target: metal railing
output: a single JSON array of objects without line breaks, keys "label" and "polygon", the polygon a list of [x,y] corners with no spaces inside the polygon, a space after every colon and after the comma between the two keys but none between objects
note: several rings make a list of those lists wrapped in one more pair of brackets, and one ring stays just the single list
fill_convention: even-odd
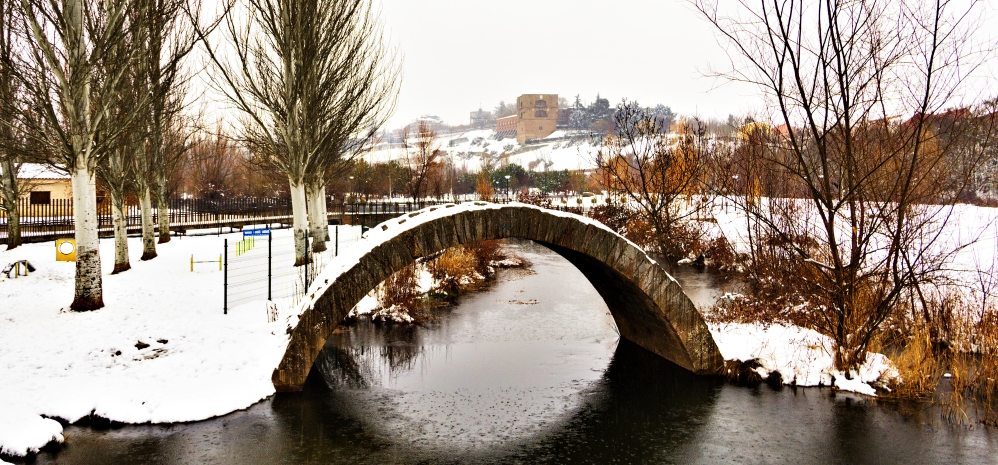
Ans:
[{"label": "metal railing", "polygon": [[[157,206],[152,209],[153,223],[158,226],[160,213],[169,215],[170,230],[183,234],[189,230],[218,228],[229,227],[240,228],[246,224],[263,223],[289,226],[292,220],[291,199],[282,197],[268,198],[242,197],[230,197],[214,199],[171,198],[165,210]],[[71,199],[54,199],[45,204],[31,203],[29,198],[19,199],[18,208],[21,239],[26,242],[38,241],[67,236],[74,234],[73,203]],[[361,224],[374,225],[376,219],[391,215],[399,215],[445,202],[436,200],[404,201],[379,199],[370,201],[340,202],[331,199],[327,201],[328,219],[342,221],[345,215],[361,216]],[[109,198],[98,199],[97,213],[99,234],[103,237],[113,236],[113,217]],[[141,228],[141,211],[138,205],[130,204],[125,207],[128,233],[138,233]],[[9,229],[8,215],[0,210],[0,244],[6,243]]]}]

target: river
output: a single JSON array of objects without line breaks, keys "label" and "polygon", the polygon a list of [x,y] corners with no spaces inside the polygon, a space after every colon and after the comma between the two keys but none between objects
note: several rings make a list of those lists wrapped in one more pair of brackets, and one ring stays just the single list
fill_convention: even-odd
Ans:
[{"label": "river", "polygon": [[[100,430],[74,426],[66,428],[67,445],[59,452],[39,454],[37,463],[109,464],[276,463],[823,463],[998,463],[998,431],[947,425],[932,407],[838,394],[828,389],[746,388],[692,375],[627,342],[619,340],[612,318],[598,294],[571,264],[543,247],[527,242],[513,242],[509,246],[532,263],[530,270],[504,270],[488,290],[462,297],[455,308],[443,311],[438,322],[421,328],[381,327],[365,321],[341,330],[328,340],[303,394],[276,396],[245,410],[207,421],[174,425],[141,425]],[[675,273],[698,305],[708,305],[728,284],[710,275],[681,269]]]}]

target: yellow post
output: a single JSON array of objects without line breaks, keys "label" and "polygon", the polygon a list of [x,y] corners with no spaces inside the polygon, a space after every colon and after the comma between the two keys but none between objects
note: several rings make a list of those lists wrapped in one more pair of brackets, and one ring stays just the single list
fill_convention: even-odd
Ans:
[{"label": "yellow post", "polygon": [[219,265],[219,271],[222,271],[223,267],[222,256],[220,253],[218,261]]},{"label": "yellow post", "polygon": [[193,253],[190,258],[190,271],[193,272],[194,270],[194,258]]},{"label": "yellow post", "polygon": [[20,262],[16,262],[14,263],[15,271],[15,278],[21,277],[20,276]]}]

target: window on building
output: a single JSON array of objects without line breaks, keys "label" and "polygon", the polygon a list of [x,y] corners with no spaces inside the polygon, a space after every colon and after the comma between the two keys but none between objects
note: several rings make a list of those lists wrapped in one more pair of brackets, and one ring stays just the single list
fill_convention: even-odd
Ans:
[{"label": "window on building", "polygon": [[546,110],[535,110],[534,115],[535,118],[546,118],[548,115]]},{"label": "window on building", "polygon": [[30,194],[30,204],[35,205],[47,205],[51,203],[51,191],[31,191]]},{"label": "window on building", "polygon": [[548,106],[547,102],[543,100],[537,100],[535,103],[535,108],[544,109],[546,109]]}]

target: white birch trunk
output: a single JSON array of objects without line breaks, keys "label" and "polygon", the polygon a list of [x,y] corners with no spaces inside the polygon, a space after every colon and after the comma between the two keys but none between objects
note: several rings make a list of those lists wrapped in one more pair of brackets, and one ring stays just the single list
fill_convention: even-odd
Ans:
[{"label": "white birch trunk", "polygon": [[328,222],[324,206],[323,189],[319,187],[319,182],[308,183],[306,191],[307,201],[307,213],[309,218],[310,234],[313,239],[313,252],[322,252],[326,250],[325,244],[328,228]]},{"label": "white birch trunk", "polygon": [[306,255],[306,244],[308,229],[308,219],[306,209],[307,199],[305,187],[304,183],[296,183],[290,180],[290,192],[292,205],[293,221],[293,232],[295,240],[295,266],[301,266],[308,262]]},{"label": "white birch trunk", "polygon": [[114,235],[115,255],[115,262],[112,274],[123,272],[130,269],[130,265],[128,252],[127,231],[127,215],[125,209],[125,200],[111,191],[111,197]]},{"label": "white birch trunk", "polygon": [[170,209],[168,197],[166,193],[165,180],[159,179],[157,182],[157,207],[159,231],[158,232],[158,244],[166,243],[171,240],[170,227]]},{"label": "white birch trunk", "polygon": [[141,221],[142,233],[143,253],[140,259],[144,261],[154,259],[157,255],[155,238],[154,223],[152,213],[151,190],[149,186],[142,186],[140,190],[139,200],[141,212]]},{"label": "white birch trunk", "polygon": [[322,234],[321,240],[324,242],[328,242],[330,240],[328,224],[328,214],[326,202],[326,192],[325,183],[322,183],[319,188],[317,194],[319,215],[322,219],[323,227],[321,228]]},{"label": "white birch trunk", "polygon": [[76,168],[71,174],[75,238],[77,249],[77,257],[75,275],[75,294],[71,309],[79,311],[95,310],[103,307],[101,265],[99,252],[98,223],[96,204],[96,182],[94,174],[87,168],[85,163],[78,163]]}]

